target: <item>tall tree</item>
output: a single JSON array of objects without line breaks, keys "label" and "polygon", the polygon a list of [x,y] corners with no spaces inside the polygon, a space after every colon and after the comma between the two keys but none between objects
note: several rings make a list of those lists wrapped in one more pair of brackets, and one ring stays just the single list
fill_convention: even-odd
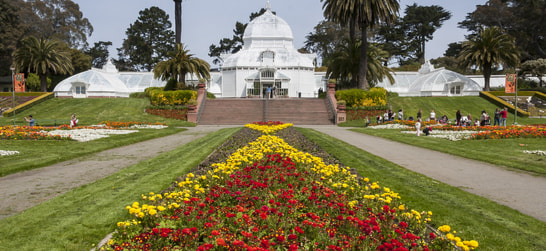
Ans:
[{"label": "tall tree", "polygon": [[43,37],[47,39],[56,39],[64,42],[73,48],[81,48],[87,45],[87,36],[92,36],[93,28],[88,19],[83,17],[83,15],[79,8],[79,5],[70,0],[42,0],[40,1],[26,1],[21,6],[21,13],[20,17],[22,21],[28,25],[28,31],[26,35],[32,35],[38,38]]},{"label": "tall tree", "polygon": [[174,33],[171,29],[172,25],[167,14],[158,7],[151,7],[139,12],[139,17],[126,31],[127,38],[123,42],[122,47],[117,49],[119,58],[116,62],[116,66],[124,66],[117,69],[144,71],[151,71],[157,63],[166,59],[168,52],[174,50]]},{"label": "tall tree", "polygon": [[182,22],[182,0],[173,0],[175,3],[175,31],[176,41],[175,39],[176,44],[180,44],[181,42]]},{"label": "tall tree", "polygon": [[185,49],[183,44],[177,44],[175,51],[169,53],[169,60],[159,62],[153,69],[155,79],[167,80],[173,78],[177,80],[184,88],[186,84],[185,78],[187,73],[192,73],[196,75],[200,78],[210,79],[210,72],[209,74],[210,65],[205,61],[196,57],[188,52],[190,51]]},{"label": "tall tree", "polygon": [[94,42],[94,46],[86,50],[85,53],[91,57],[92,59],[91,64],[92,62],[92,66],[96,68],[100,68],[105,65],[108,60],[109,56],[109,54],[108,47],[112,45],[112,42],[108,41],[106,42],[104,41]]},{"label": "tall tree", "polygon": [[493,66],[494,67],[500,66],[502,64],[509,66],[516,66],[519,62],[519,56],[514,44],[514,38],[507,34],[505,34],[497,27],[481,28],[478,35],[473,36],[467,41],[463,42],[462,49],[458,59],[460,62],[462,67],[469,68],[474,66],[479,68],[483,74],[485,84],[484,91],[490,91],[490,78]]},{"label": "tall tree", "polygon": [[331,21],[324,20],[317,24],[314,28],[314,32],[307,34],[304,49],[308,52],[313,52],[317,54],[320,58],[323,66],[329,66],[332,55],[344,42],[344,38],[349,37],[349,31],[347,27],[343,27],[340,25]]},{"label": "tall tree", "polygon": [[419,62],[424,65],[425,59],[425,43],[433,38],[433,34],[437,29],[441,27],[443,23],[451,17],[451,13],[445,10],[440,6],[435,5],[429,6],[419,6],[415,3],[412,5],[407,7],[405,11],[405,15],[402,19],[404,29],[407,33],[407,39],[411,41],[417,41],[420,45],[416,54]]},{"label": "tall tree", "polygon": [[15,50],[17,45],[17,41],[20,41],[24,33],[25,29],[24,23],[22,23],[18,13],[18,9],[19,4],[23,4],[22,1],[16,0],[0,0],[0,76],[6,76],[11,74],[10,67],[12,64],[12,54]]},{"label": "tall tree", "polygon": [[377,26],[380,22],[391,23],[396,19],[399,9],[399,2],[396,0],[320,0],[324,2],[323,7],[325,17],[342,25],[350,25],[353,20],[359,28],[361,33],[361,40],[362,42],[360,54],[359,71],[359,88],[364,89],[369,89],[369,84],[366,77],[368,60],[367,55],[367,49],[368,29]]},{"label": "tall tree", "polygon": [[47,76],[54,73],[59,74],[68,74],[73,72],[73,68],[69,52],[60,50],[62,48],[61,41],[53,40],[38,39],[32,36],[31,36],[24,39],[21,46],[14,52],[13,57],[14,64],[18,72],[36,73],[40,78],[42,92],[47,92]]},{"label": "tall tree", "polygon": [[546,22],[546,1],[542,0],[489,0],[483,5],[477,5],[476,10],[470,13],[466,16],[465,20],[459,23],[459,27],[468,29],[474,34],[478,32],[480,27],[484,26],[489,27],[498,27],[512,36],[516,38],[515,42],[523,60],[542,58],[546,58],[546,25],[543,24]]}]

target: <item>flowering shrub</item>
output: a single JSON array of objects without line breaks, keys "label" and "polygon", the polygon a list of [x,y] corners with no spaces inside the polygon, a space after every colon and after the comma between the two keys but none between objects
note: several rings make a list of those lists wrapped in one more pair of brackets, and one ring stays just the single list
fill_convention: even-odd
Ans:
[{"label": "flowering shrub", "polygon": [[452,248],[456,245],[466,250],[477,248],[477,241],[464,242],[457,236],[450,240],[428,230],[425,223],[430,221],[431,212],[420,212],[406,208],[400,201],[400,196],[390,189],[358,176],[345,167],[324,163],[322,159],[296,149],[277,136],[263,135],[256,140],[237,150],[224,161],[212,164],[209,170],[201,170],[201,174],[190,173],[178,181],[173,188],[160,194],[152,193],[142,196],[142,201],[133,203],[125,207],[131,219],[117,223],[117,230],[102,250],[352,250],[356,249],[399,250],[423,250]]},{"label": "flowering shrub", "polygon": [[280,125],[284,124],[283,122],[279,121],[262,121],[258,122],[255,122],[251,124],[264,125]]}]

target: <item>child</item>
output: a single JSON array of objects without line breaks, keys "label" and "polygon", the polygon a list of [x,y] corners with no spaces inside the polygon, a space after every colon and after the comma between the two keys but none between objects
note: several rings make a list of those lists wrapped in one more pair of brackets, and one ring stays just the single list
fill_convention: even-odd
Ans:
[{"label": "child", "polygon": [[431,131],[432,131],[431,127],[430,126],[428,127],[424,127],[426,128],[422,131],[424,132],[426,136],[429,136]]},{"label": "child", "polygon": [[421,120],[422,119],[418,118],[415,124],[416,132],[416,136],[420,136],[420,134]]}]

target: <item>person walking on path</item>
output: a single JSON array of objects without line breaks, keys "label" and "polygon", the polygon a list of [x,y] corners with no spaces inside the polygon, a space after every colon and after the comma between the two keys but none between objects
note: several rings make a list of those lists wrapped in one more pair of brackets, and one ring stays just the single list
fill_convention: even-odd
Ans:
[{"label": "person walking on path", "polygon": [[494,113],[494,126],[499,125],[500,127],[500,116],[501,116],[499,108],[496,108],[495,112]]},{"label": "person walking on path", "polygon": [[501,126],[501,125],[505,127],[506,127],[507,112],[507,108],[505,106],[504,108],[500,113],[501,118],[500,121],[499,126]]}]

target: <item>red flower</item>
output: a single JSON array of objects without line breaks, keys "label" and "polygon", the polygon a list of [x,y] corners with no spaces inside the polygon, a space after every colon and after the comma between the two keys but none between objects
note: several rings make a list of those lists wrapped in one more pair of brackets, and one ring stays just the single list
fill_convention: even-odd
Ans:
[{"label": "red flower", "polygon": [[220,238],[216,239],[216,241],[217,245],[221,246],[225,246],[226,244],[224,240],[225,239]]}]

